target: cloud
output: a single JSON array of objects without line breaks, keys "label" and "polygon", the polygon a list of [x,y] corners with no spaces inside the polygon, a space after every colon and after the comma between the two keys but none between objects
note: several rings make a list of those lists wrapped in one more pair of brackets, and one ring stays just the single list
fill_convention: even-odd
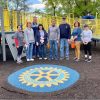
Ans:
[{"label": "cloud", "polygon": [[42,4],[42,0],[37,0],[40,1]]},{"label": "cloud", "polygon": [[45,5],[43,4],[35,4],[28,6],[33,9],[44,9],[45,7]]}]

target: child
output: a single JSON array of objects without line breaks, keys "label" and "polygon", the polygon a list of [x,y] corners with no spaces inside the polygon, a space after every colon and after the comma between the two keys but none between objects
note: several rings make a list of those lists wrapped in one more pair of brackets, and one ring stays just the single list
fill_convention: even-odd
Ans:
[{"label": "child", "polygon": [[24,43],[24,34],[23,33],[20,25],[18,25],[17,28],[17,32],[16,32],[14,37],[16,46],[17,48],[18,53],[17,56],[17,62],[18,64],[22,63],[21,57],[23,49]]},{"label": "child", "polygon": [[[90,62],[92,61],[92,58],[91,47],[92,33],[93,32],[89,29],[88,25],[84,25],[84,29],[82,33],[82,40],[84,47],[85,57],[85,61]],[[88,56],[88,52],[89,54],[89,59]]]},{"label": "child", "polygon": [[36,45],[39,46],[39,58],[40,60],[43,59],[47,60],[46,56],[46,52],[47,38],[48,36],[45,30],[44,29],[43,25],[41,24],[39,24],[37,33],[36,34]]}]

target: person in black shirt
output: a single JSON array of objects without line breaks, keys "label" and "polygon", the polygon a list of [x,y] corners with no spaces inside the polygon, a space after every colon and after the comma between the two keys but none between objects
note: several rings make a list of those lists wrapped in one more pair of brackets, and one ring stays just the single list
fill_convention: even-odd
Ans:
[{"label": "person in black shirt", "polygon": [[66,54],[65,57],[66,55],[66,60],[69,60],[69,44],[71,36],[71,30],[70,25],[66,23],[66,19],[64,16],[62,19],[62,23],[59,27],[60,31],[60,58],[61,60],[64,59],[64,49],[66,46]]},{"label": "person in black shirt", "polygon": [[[36,34],[38,30],[38,24],[39,26],[38,21],[38,20],[36,16],[33,17],[32,28],[34,32],[34,36],[36,37]],[[33,44],[33,55],[34,59],[35,57],[39,57],[39,47],[35,44],[37,43]],[[36,40],[36,39],[35,38],[35,40]],[[34,50],[34,48],[35,48],[35,49]]]}]

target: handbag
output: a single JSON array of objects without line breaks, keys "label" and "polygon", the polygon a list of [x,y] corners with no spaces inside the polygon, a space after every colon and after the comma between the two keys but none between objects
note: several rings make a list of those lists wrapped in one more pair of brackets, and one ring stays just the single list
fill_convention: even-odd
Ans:
[{"label": "handbag", "polygon": [[75,45],[75,41],[72,41],[71,43],[71,47],[73,50],[76,46]]}]

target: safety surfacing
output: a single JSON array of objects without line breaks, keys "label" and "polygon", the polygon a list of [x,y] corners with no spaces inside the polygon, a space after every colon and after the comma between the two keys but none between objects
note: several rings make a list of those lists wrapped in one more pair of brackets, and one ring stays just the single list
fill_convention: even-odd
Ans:
[{"label": "safety surfacing", "polygon": [[49,93],[59,91],[65,89],[66,89],[71,86],[73,85],[79,80],[80,76],[78,72],[68,67],[64,66],[55,65],[45,64],[41,64],[39,65],[35,65],[25,68],[22,69],[12,74],[8,77],[8,83],[14,87],[27,91],[34,93],[35,92],[47,93],[47,92]]}]

